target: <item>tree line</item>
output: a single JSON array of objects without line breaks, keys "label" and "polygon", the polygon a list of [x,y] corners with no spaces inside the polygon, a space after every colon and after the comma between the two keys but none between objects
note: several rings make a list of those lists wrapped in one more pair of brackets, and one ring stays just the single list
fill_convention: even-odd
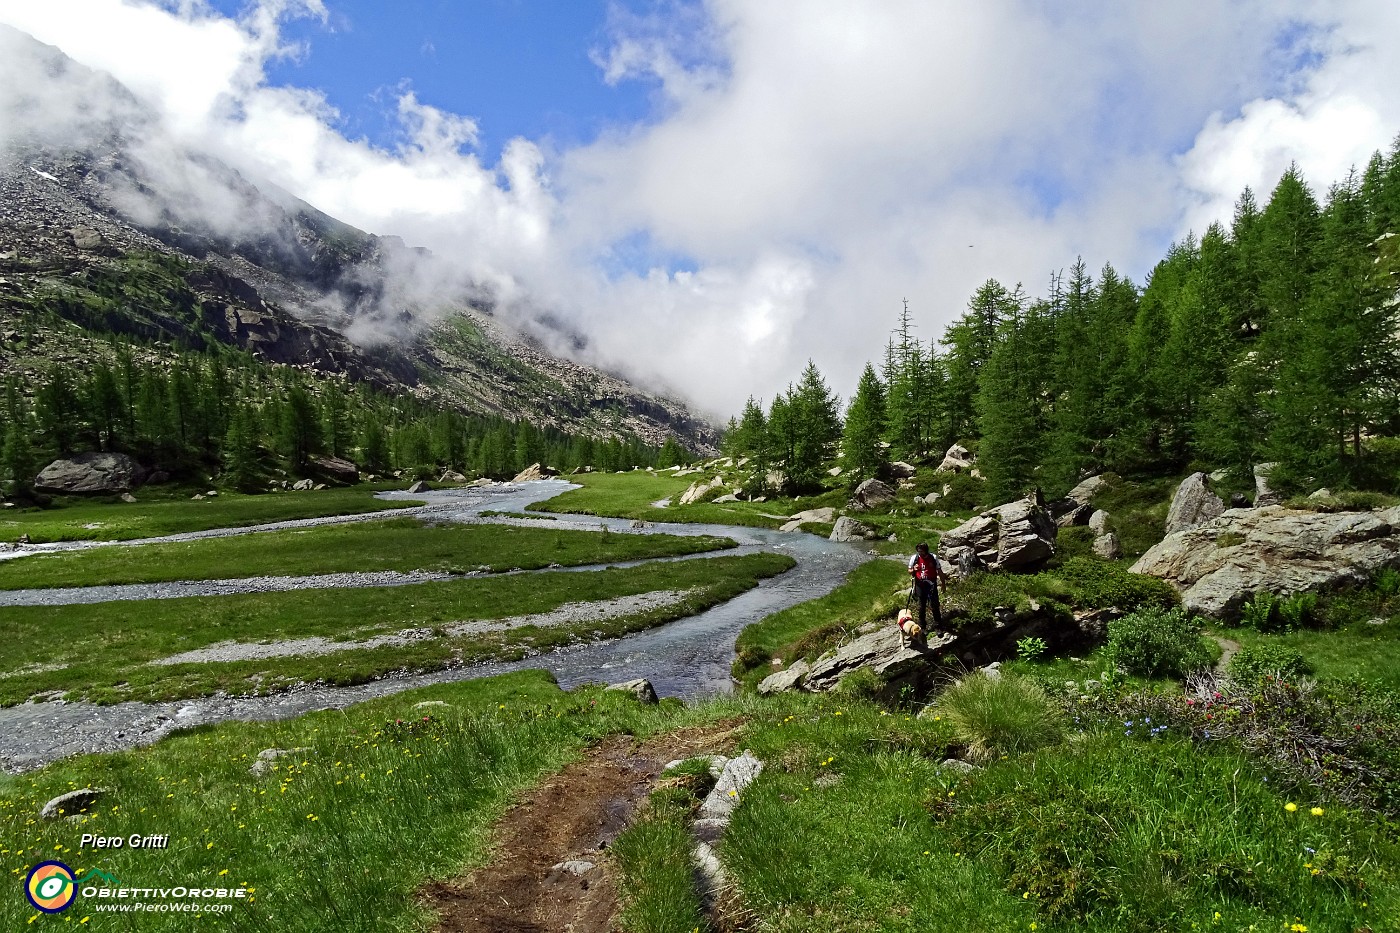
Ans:
[{"label": "tree line", "polygon": [[[919,457],[959,441],[976,450],[992,497],[1013,497],[1033,485],[1060,492],[1090,472],[1175,473],[1190,468],[1225,469],[1243,486],[1258,463],[1277,462],[1273,478],[1282,488],[1400,488],[1400,167],[1399,137],[1392,149],[1330,187],[1322,203],[1295,166],[1286,171],[1263,206],[1246,187],[1228,224],[1218,223],[1173,245],[1140,287],[1106,264],[1095,276],[1081,257],[1066,274],[1054,274],[1042,298],[991,280],[978,289],[938,342],[918,340],[906,304],[879,367],[867,365],[840,424],[825,415],[837,407],[814,365],[767,409],[752,397],[727,434],[730,454],[787,463],[791,480],[811,482],[822,463],[811,451],[833,452],[839,440],[843,466],[853,480],[881,473],[891,456]],[[787,439],[777,440],[774,419],[786,425]]]},{"label": "tree line", "polygon": [[449,468],[478,476],[508,478],[536,461],[567,471],[584,465],[607,471],[689,462],[691,455],[671,438],[659,450],[635,437],[596,438],[491,415],[480,415],[445,409],[408,394],[391,394],[365,384],[312,375],[291,367],[262,365],[244,353],[188,352],[156,359],[137,355],[129,345],[115,342],[110,358],[96,359],[80,373],[55,365],[28,381],[12,375],[7,381],[0,417],[0,476],[13,495],[27,493],[38,470],[53,459],[83,451],[120,451],[176,478],[220,475],[231,485],[252,491],[278,475],[304,476],[313,472],[312,459],[323,456],[348,458],[372,474],[404,469],[427,476]]}]

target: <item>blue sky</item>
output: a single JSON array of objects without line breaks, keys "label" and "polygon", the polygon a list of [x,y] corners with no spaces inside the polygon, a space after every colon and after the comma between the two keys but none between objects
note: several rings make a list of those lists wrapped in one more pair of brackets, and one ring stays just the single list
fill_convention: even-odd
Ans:
[{"label": "blue sky", "polygon": [[[274,60],[266,68],[271,83],[319,89],[341,113],[340,129],[350,137],[362,137],[379,146],[394,147],[400,130],[395,117],[395,97],[410,88],[421,102],[478,121],[479,149],[484,161],[495,162],[507,140],[520,135],[564,150],[593,140],[604,126],[627,125],[648,118],[655,82],[625,81],[609,86],[589,53],[606,45],[609,3],[591,0],[332,0],[327,22],[306,18],[289,20],[283,28],[284,40],[301,43],[306,50],[299,58]],[[246,0],[213,0],[211,6],[230,17],[245,8]]]}]

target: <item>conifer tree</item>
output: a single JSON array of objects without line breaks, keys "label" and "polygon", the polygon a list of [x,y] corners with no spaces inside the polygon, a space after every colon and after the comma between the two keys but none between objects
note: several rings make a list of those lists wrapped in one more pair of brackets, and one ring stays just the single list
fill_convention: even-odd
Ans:
[{"label": "conifer tree", "polygon": [[842,463],[848,477],[854,482],[877,475],[888,463],[888,455],[881,441],[884,432],[885,412],[885,395],[884,388],[873,367],[867,363],[848,409],[842,439]]}]

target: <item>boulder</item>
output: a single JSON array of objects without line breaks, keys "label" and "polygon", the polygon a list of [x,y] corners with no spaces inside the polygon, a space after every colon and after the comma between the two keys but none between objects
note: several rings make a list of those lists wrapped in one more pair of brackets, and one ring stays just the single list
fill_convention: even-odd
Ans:
[{"label": "boulder", "polygon": [[[822,656],[813,662],[802,681],[802,689],[811,692],[823,692],[833,690],[844,676],[857,669],[869,669],[886,684],[932,664],[935,646],[940,646],[943,641],[930,635],[929,645],[913,643],[902,644],[899,630],[890,624],[885,624]],[[948,641],[952,636],[943,636]]]},{"label": "boulder", "polygon": [[1225,510],[1224,501],[1210,489],[1208,476],[1201,471],[1190,475],[1180,484],[1173,496],[1166,519],[1165,533],[1170,535],[1209,521],[1221,515]]},{"label": "boulder", "polygon": [[134,460],[125,454],[108,452],[88,452],[53,461],[35,477],[34,488],[40,492],[52,494],[114,494],[129,490],[141,484],[146,471]]},{"label": "boulder", "polygon": [[712,502],[716,504],[730,503],[740,501],[739,496],[733,493],[728,493],[715,498]]},{"label": "boulder", "polygon": [[702,803],[697,815],[698,819],[728,819],[739,805],[744,791],[763,771],[764,763],[749,750],[745,750],[742,755],[728,760],[716,784]]},{"label": "boulder", "polygon": [[302,479],[292,484],[292,489],[298,491],[305,491],[312,490],[315,485],[314,481],[308,478],[306,479]]},{"label": "boulder", "polygon": [[101,788],[84,788],[65,793],[48,801],[41,810],[40,817],[44,819],[54,819],[67,816],[72,816],[85,812],[106,792]]},{"label": "boulder", "polygon": [[726,489],[723,477],[716,476],[707,482],[697,481],[693,482],[680,497],[678,504],[683,505],[704,501],[714,493]]},{"label": "boulder", "polygon": [[833,467],[827,471],[827,475],[834,477],[838,477],[842,475],[843,471],[843,468],[838,466],[839,467]]},{"label": "boulder", "polygon": [[75,247],[82,250],[95,250],[101,247],[104,241],[100,233],[92,227],[84,226],[77,226],[67,231]]},{"label": "boulder", "polygon": [[1107,560],[1116,560],[1122,556],[1121,544],[1116,534],[1109,532],[1097,536],[1092,545],[1094,553],[1101,558]]},{"label": "boulder", "polygon": [[938,470],[948,472],[969,472],[973,469],[976,462],[975,456],[966,448],[958,444],[954,444],[947,450],[944,458],[939,465]]},{"label": "boulder", "polygon": [[139,501],[136,498],[128,492],[123,492],[119,498],[122,501],[129,504],[133,504]]},{"label": "boulder", "polygon": [[780,491],[786,488],[788,484],[788,477],[782,470],[769,470],[765,476],[765,484],[769,490]]},{"label": "boulder", "polygon": [[298,747],[289,749],[275,748],[268,748],[260,752],[250,769],[250,773],[255,776],[260,777],[265,775],[274,769],[276,761],[282,757],[311,755],[315,752],[309,747]]},{"label": "boulder", "polygon": [[982,513],[942,535],[940,550],[968,548],[975,560],[971,562],[964,553],[959,552],[959,559],[977,569],[1003,570],[1034,570],[1054,555],[1057,528],[1038,490],[1026,498],[1007,503]]},{"label": "boulder", "polygon": [[655,689],[648,679],[635,679],[630,681],[611,684],[604,689],[611,691],[628,692],[641,702],[647,704],[655,704],[659,702]]},{"label": "boulder", "polygon": [[848,516],[840,516],[836,521],[828,540],[835,542],[852,542],[866,540],[872,540],[879,537],[878,531],[872,527]]},{"label": "boulder", "polygon": [[834,522],[836,518],[835,509],[831,507],[823,507],[825,508],[809,509],[790,515],[790,521],[801,522],[814,522],[828,524]]},{"label": "boulder", "polygon": [[1110,514],[1103,510],[1099,509],[1094,511],[1088,520],[1088,526],[1096,536],[1103,536],[1109,533],[1108,525],[1110,518]]},{"label": "boulder", "polygon": [[804,660],[798,660],[787,668],[774,673],[763,679],[757,686],[758,694],[766,696],[796,690],[802,687],[804,678],[810,668],[809,664]]},{"label": "boulder", "polygon": [[1066,498],[1081,504],[1089,504],[1094,496],[1096,495],[1110,484],[1108,479],[1102,475],[1094,475],[1083,480],[1066,494]]},{"label": "boulder", "polygon": [[872,478],[864,481],[857,486],[848,504],[848,508],[858,511],[868,510],[894,501],[897,493],[893,488],[877,479]]},{"label": "boulder", "polygon": [[1091,504],[1077,502],[1073,499],[1065,498],[1049,504],[1048,508],[1058,528],[1066,528],[1087,525],[1095,510]]},{"label": "boulder", "polygon": [[1170,580],[1182,593],[1182,604],[1190,611],[1219,618],[1233,618],[1253,595],[1264,590],[1280,597],[1367,581],[1379,569],[1400,566],[1400,506],[1376,512],[1311,512],[1268,506],[1261,508],[1228,510],[1216,519],[1169,535],[1143,555],[1130,570]]},{"label": "boulder", "polygon": [[410,494],[419,494],[430,490],[432,488],[424,481],[420,480],[413,483],[406,491]]},{"label": "boulder", "polygon": [[451,484],[462,485],[468,482],[467,477],[459,472],[451,470],[446,470],[439,478],[438,482],[441,484]]},{"label": "boulder", "polygon": [[1269,478],[1278,465],[1276,462],[1267,462],[1254,465],[1253,472],[1256,488],[1255,507],[1261,507],[1280,504],[1283,499],[1276,489],[1271,486]]},{"label": "boulder", "polygon": [[539,463],[534,463],[518,474],[513,478],[512,482],[517,483],[536,481],[551,478],[558,475],[558,471],[551,467],[545,466]]},{"label": "boulder", "polygon": [[340,482],[353,484],[359,482],[359,470],[356,464],[344,458],[331,456],[318,456],[310,458],[309,463],[313,469],[331,479]]},{"label": "boulder", "polygon": [[902,461],[896,461],[890,464],[890,474],[896,478],[903,479],[909,479],[916,475],[917,469],[912,465]]}]

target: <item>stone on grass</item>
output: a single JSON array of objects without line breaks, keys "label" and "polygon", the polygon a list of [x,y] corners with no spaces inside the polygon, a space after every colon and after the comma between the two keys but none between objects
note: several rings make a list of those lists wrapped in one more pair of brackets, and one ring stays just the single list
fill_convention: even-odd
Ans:
[{"label": "stone on grass", "polygon": [[864,481],[857,486],[848,503],[848,508],[858,511],[868,510],[894,501],[896,494],[895,489],[877,479],[872,478]]},{"label": "stone on grass", "polygon": [[419,480],[410,485],[406,491],[410,494],[419,494],[430,490],[432,488],[425,481]]},{"label": "stone on grass", "polygon": [[809,664],[804,660],[798,660],[787,668],[776,672],[763,679],[757,687],[758,693],[765,696],[796,690],[801,688],[803,680],[809,669]]},{"label": "stone on grass", "polygon": [[266,775],[274,769],[276,761],[282,757],[311,755],[315,752],[309,747],[298,747],[289,749],[269,748],[260,752],[250,769],[250,773],[259,777]]},{"label": "stone on grass", "polygon": [[34,480],[35,490],[52,494],[115,494],[139,486],[144,476],[144,469],[127,454],[108,452],[86,452],[55,460],[46,466]]},{"label": "stone on grass", "polygon": [[611,691],[629,692],[638,700],[647,704],[655,704],[659,702],[657,694],[651,682],[646,679],[636,679],[608,685],[605,689]]},{"label": "stone on grass", "polygon": [[1088,526],[1096,536],[1102,536],[1109,533],[1108,525],[1110,520],[1110,514],[1099,508],[1093,512],[1088,521]]},{"label": "stone on grass", "polygon": [[972,470],[976,460],[975,456],[966,448],[958,444],[954,444],[947,451],[937,470],[946,472],[967,472]]},{"label": "stone on grass", "polygon": [[836,521],[828,540],[835,542],[853,542],[878,538],[879,534],[876,529],[849,516],[840,516]]},{"label": "stone on grass", "polygon": [[1099,557],[1106,560],[1116,560],[1122,556],[1121,544],[1117,535],[1110,532],[1096,537],[1092,546],[1094,553]]},{"label": "stone on grass", "polygon": [[538,463],[534,463],[518,474],[512,480],[513,484],[547,479],[558,475],[558,471],[551,467]]},{"label": "stone on grass", "polygon": [[84,788],[65,793],[49,800],[41,810],[40,817],[44,819],[54,819],[83,813],[107,792],[102,788]]},{"label": "stone on grass", "polygon": [[900,461],[896,461],[890,464],[890,472],[892,476],[901,479],[908,479],[914,477],[917,472],[916,467],[906,462]]}]

